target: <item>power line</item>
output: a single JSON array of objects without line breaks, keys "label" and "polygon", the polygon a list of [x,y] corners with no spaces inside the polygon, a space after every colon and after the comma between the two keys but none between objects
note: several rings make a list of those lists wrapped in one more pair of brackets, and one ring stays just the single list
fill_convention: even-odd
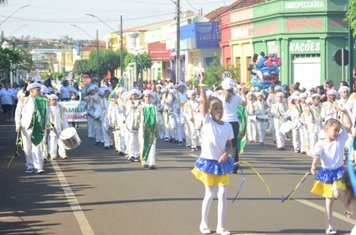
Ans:
[{"label": "power line", "polygon": [[200,11],[201,10],[196,8],[187,0],[185,0],[185,1],[190,7],[196,11]]}]

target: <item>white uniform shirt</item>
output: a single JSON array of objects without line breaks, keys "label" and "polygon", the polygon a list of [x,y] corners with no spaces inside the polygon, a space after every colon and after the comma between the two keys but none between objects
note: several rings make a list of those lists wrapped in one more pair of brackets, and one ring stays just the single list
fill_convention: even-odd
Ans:
[{"label": "white uniform shirt", "polygon": [[223,104],[223,107],[224,111],[222,121],[227,122],[237,122],[238,120],[237,111],[237,107],[238,105],[242,105],[244,101],[241,96],[234,94],[236,95],[233,95],[230,101],[231,102],[226,102],[226,100],[224,96],[219,97]]},{"label": "white uniform shirt", "polygon": [[14,95],[12,89],[9,88],[9,89],[4,88],[0,90],[0,94],[1,102],[2,105],[13,105],[13,99]]},{"label": "white uniform shirt", "polygon": [[344,165],[344,146],[349,136],[345,129],[343,129],[338,136],[334,142],[333,140],[330,144],[324,140],[319,140],[316,144],[313,151],[312,156],[317,157],[319,156],[321,161],[321,165],[323,168],[330,169],[336,169]]},{"label": "white uniform shirt", "polygon": [[234,137],[233,130],[231,124],[225,122],[221,125],[215,122],[209,114],[205,118],[203,121],[203,125],[202,132],[203,132],[201,150],[202,148],[201,157],[212,160],[218,160],[221,155],[226,151],[226,144],[228,140],[232,140]]}]

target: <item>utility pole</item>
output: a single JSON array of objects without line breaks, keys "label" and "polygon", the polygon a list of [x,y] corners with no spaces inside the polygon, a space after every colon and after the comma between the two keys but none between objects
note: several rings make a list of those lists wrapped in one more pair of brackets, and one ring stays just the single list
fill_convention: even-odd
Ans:
[{"label": "utility pole", "polygon": [[176,50],[176,81],[178,84],[181,80],[180,75],[180,0],[176,0],[177,14],[176,18],[177,20],[177,27],[176,32],[177,30],[177,36],[176,41],[177,39]]},{"label": "utility pole", "polygon": [[123,60],[123,22],[122,15],[120,15],[120,77],[122,80],[124,63]]},{"label": "utility pole", "polygon": [[97,73],[99,85],[100,85],[100,81],[101,83],[100,78],[101,80],[100,75],[100,70],[99,63],[100,65],[99,58],[99,43],[98,28],[96,31],[96,44],[97,60]]}]

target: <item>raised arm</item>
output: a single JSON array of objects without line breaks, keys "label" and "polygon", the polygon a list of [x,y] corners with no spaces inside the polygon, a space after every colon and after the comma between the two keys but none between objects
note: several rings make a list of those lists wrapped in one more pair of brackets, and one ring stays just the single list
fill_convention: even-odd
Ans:
[{"label": "raised arm", "polygon": [[199,84],[200,88],[201,100],[202,103],[200,107],[201,108],[201,112],[204,118],[208,113],[208,102],[205,89],[206,85],[204,82],[206,81],[205,75],[201,70],[200,75],[201,79],[201,83]]}]

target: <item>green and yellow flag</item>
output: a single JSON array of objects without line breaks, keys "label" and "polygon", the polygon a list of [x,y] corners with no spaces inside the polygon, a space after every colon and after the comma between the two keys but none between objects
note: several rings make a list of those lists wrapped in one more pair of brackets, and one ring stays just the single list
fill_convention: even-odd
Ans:
[{"label": "green and yellow flag", "polygon": [[32,121],[33,131],[31,139],[33,144],[36,146],[40,144],[42,142],[46,129],[47,106],[47,101],[45,98],[41,97],[33,97],[35,110],[32,117]]},{"label": "green and yellow flag", "polygon": [[143,118],[144,122],[143,124],[144,134],[144,146],[142,155],[143,165],[147,160],[148,156],[156,134],[156,127],[157,123],[156,118],[157,113],[156,112],[156,108],[157,107],[154,106],[150,107],[144,107],[143,110]]},{"label": "green and yellow flag", "polygon": [[239,134],[237,142],[237,145],[239,153],[242,154],[244,150],[244,148],[246,144],[246,135],[247,125],[246,108],[243,106],[239,105],[237,108],[237,113],[239,121]]}]

